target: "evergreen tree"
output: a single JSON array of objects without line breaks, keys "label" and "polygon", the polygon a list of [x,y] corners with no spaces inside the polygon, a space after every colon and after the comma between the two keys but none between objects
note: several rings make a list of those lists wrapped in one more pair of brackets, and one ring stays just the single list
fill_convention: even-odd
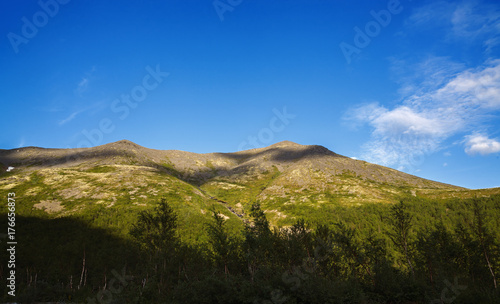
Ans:
[{"label": "evergreen tree", "polygon": [[[180,246],[180,241],[176,230],[178,226],[177,219],[177,215],[164,198],[160,202],[153,211],[144,211],[139,214],[137,222],[133,226],[130,233],[137,241],[143,249],[149,253],[150,263],[145,263],[145,281],[144,286],[148,283],[156,287],[159,296],[163,295],[173,288],[177,260],[176,251]],[[151,269],[154,275],[150,279],[150,273]]]},{"label": "evergreen tree", "polygon": [[137,222],[133,226],[130,233],[141,245],[145,249],[153,253],[164,253],[172,251],[179,241],[176,231],[178,226],[177,215],[172,208],[163,197],[160,202],[153,211],[143,211],[139,214]]},{"label": "evergreen tree", "polygon": [[238,251],[238,244],[236,239],[230,235],[225,225],[225,220],[219,212],[212,210],[212,219],[214,220],[207,225],[207,231],[209,238],[209,242],[211,249],[212,258],[217,268],[222,267],[226,275],[229,274],[229,268],[228,264],[233,260],[237,260],[239,254]]},{"label": "evergreen tree", "polygon": [[274,243],[273,238],[280,233],[275,233],[274,236],[270,228],[270,225],[266,217],[259,204],[255,204],[251,206],[250,215],[253,221],[246,224],[244,232],[245,239],[244,246],[246,253],[246,257],[248,265],[248,269],[253,280],[254,275],[258,269],[264,266],[272,264],[270,259],[273,258],[272,253],[274,249],[273,247]]},{"label": "evergreen tree", "polygon": [[483,211],[483,207],[482,207],[476,198],[473,202],[474,220],[473,227],[473,231],[481,246],[481,250],[487,265],[492,278],[493,284],[495,289],[497,288],[497,284],[496,279],[495,270],[493,266],[494,262],[491,253],[493,251],[494,241],[493,235],[489,231],[485,223],[486,219],[486,215]]},{"label": "evergreen tree", "polygon": [[364,272],[373,282],[373,275],[362,245],[360,241],[357,239],[356,230],[352,228],[347,227],[345,223],[341,222],[336,224],[336,229],[334,233],[334,241],[339,247],[341,255],[349,267],[348,273],[358,277],[362,278]]},{"label": "evergreen tree", "polygon": [[400,203],[393,206],[391,208],[390,225],[392,226],[392,230],[389,234],[389,236],[393,242],[403,255],[410,269],[413,276],[415,276],[415,273],[413,265],[411,261],[410,254],[411,249],[410,246],[410,234],[412,226],[412,221],[413,217],[407,210],[407,206],[401,200]]}]

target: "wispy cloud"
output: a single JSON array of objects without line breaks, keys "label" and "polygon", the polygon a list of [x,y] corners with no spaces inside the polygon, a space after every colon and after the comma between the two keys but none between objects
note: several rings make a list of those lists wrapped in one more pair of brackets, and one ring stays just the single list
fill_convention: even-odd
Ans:
[{"label": "wispy cloud", "polygon": [[450,41],[454,41],[469,42],[477,40],[481,40],[485,49],[486,54],[491,53],[492,49],[500,45],[500,40],[495,38],[500,31],[500,7],[496,4],[478,0],[466,0],[464,1],[434,1],[426,5],[416,8],[408,19],[406,25],[412,28],[439,30],[445,31],[446,35],[445,40]]},{"label": "wispy cloud", "polygon": [[455,62],[448,57],[427,55],[425,58],[415,63],[398,58],[390,58],[391,64],[391,71],[394,75],[393,80],[401,85],[399,92],[403,98],[413,95],[420,95],[443,86],[448,81],[453,77],[466,70],[466,66],[461,63]]},{"label": "wispy cloud", "polygon": [[485,49],[485,54],[490,55],[497,46],[500,45],[500,38],[498,37],[494,37],[488,39],[483,42],[483,45]]},{"label": "wispy cloud", "polygon": [[76,91],[77,89],[78,94],[80,94],[80,95],[85,92],[88,88],[89,80],[88,78],[82,78],[82,80],[78,83],[77,87]]},{"label": "wispy cloud", "polygon": [[97,114],[104,110],[108,109],[110,101],[106,99],[96,101],[84,107],[81,107],[77,110],[72,112],[65,118],[59,121],[58,124],[60,126],[64,125],[70,122],[76,118],[79,114],[85,113],[89,116],[92,116]]},{"label": "wispy cloud", "polygon": [[77,117],[76,116],[82,112],[84,111],[82,110],[78,110],[80,111],[76,111],[70,114],[69,116],[62,120],[58,123],[60,127],[61,126],[64,125],[69,122],[73,120],[73,119]]},{"label": "wispy cloud", "polygon": [[490,139],[489,137],[482,134],[472,134],[474,135],[469,135],[465,137],[465,143],[466,147],[465,149],[466,153],[470,155],[479,154],[484,155],[496,153],[500,152],[500,142],[495,139]]},{"label": "wispy cloud", "polygon": [[21,148],[19,147],[24,147],[26,143],[25,139],[26,138],[22,137],[19,142],[18,147]]},{"label": "wispy cloud", "polygon": [[84,75],[81,79],[77,84],[75,91],[78,96],[82,97],[82,94],[88,90],[91,78],[92,78],[92,76],[96,70],[96,68],[97,67],[93,66],[92,67],[89,71],[84,73]]},{"label": "wispy cloud", "polygon": [[409,26],[424,27],[435,27],[440,25],[445,26],[450,24],[450,20],[453,13],[457,4],[452,3],[447,1],[434,1],[426,5],[414,8],[412,13],[405,23]]},{"label": "wispy cloud", "polygon": [[475,39],[485,35],[487,35],[498,32],[500,29],[500,8],[496,5],[485,4],[481,1],[465,1],[457,3],[452,15],[451,22],[453,29],[452,33],[458,37]]},{"label": "wispy cloud", "polygon": [[[423,82],[413,88],[408,87],[401,103],[390,109],[376,103],[367,104],[352,108],[345,117],[370,125],[372,129],[371,138],[363,147],[363,159],[385,165],[395,165],[402,169],[407,169],[425,155],[440,150],[444,141],[452,136],[481,127],[488,115],[493,115],[500,107],[500,60],[490,61],[479,68],[463,70],[457,74],[454,69],[447,72],[433,67],[422,73],[428,75],[435,80],[432,84]],[[475,151],[470,145],[468,151]],[[494,147],[494,143],[488,142]]]}]

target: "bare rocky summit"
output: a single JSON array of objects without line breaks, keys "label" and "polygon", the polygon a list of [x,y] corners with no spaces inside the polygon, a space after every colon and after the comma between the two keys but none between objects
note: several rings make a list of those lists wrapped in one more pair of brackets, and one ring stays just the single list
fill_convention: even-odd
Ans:
[{"label": "bare rocky summit", "polygon": [[322,146],[314,145],[302,145],[288,141],[280,142],[264,148],[254,149],[232,153],[214,153],[200,154],[175,150],[156,150],[143,147],[127,140],[119,141],[91,148],[69,149],[50,149],[34,147],[30,147],[8,150],[0,150],[0,162],[4,167],[13,166],[20,170],[32,170],[48,168],[66,168],[79,167],[88,168],[107,165],[132,165],[150,167],[160,170],[169,168],[179,174],[181,178],[195,182],[202,183],[214,178],[240,179],[242,175],[249,175],[261,173],[276,168],[281,174],[281,179],[285,178],[289,182],[306,186],[334,182],[336,176],[350,176],[370,181],[400,186],[408,186],[420,188],[454,189],[458,187],[424,179],[385,167],[359,160],[355,160],[335,153]]}]

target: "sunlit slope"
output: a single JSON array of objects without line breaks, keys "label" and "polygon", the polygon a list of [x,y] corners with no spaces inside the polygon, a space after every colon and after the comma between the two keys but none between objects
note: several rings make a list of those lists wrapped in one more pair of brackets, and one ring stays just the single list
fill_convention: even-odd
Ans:
[{"label": "sunlit slope", "polygon": [[[252,202],[260,202],[268,213],[272,222],[284,223],[317,208],[333,205],[353,206],[366,203],[389,203],[397,201],[403,196],[424,196],[433,198],[466,197],[499,193],[499,188],[475,191],[424,179],[385,167],[339,155],[321,146],[307,146],[289,142],[282,142],[268,147],[231,153],[216,153],[200,154],[182,151],[149,149],[125,140],[92,148],[76,149],[48,149],[32,147],[0,151],[0,162],[4,168],[0,180],[1,192],[14,191],[21,202],[20,212],[55,217],[71,215],[89,217],[97,223],[123,230],[135,217],[139,211],[149,207],[163,197],[173,203],[182,216],[181,220],[195,235],[196,225],[202,223],[209,213],[212,205],[225,213],[235,225],[246,217],[246,212]],[[15,168],[10,172],[4,172],[9,165]]]}]

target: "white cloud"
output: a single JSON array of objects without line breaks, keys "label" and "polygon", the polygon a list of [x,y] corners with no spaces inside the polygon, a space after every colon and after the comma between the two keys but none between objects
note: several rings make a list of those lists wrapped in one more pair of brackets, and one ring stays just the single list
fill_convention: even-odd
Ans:
[{"label": "white cloud", "polygon": [[457,76],[442,88],[435,93],[435,97],[452,102],[458,100],[464,104],[461,106],[478,107],[496,109],[500,109],[500,60],[495,60],[490,63],[490,66],[476,70],[468,70],[463,72]]},{"label": "white cloud", "polygon": [[[500,60],[493,57],[485,60],[483,64],[473,68],[467,67],[465,63],[453,61],[448,57],[429,56],[415,64],[399,58],[391,58],[394,79],[400,86],[399,91],[400,99],[395,106],[387,107],[375,102],[354,107],[343,117],[347,120],[354,121],[357,125],[366,124],[372,129],[370,140],[363,145],[363,153],[359,156],[368,161],[399,168],[412,169],[423,161],[425,156],[444,148],[444,142],[454,136],[461,136],[486,129],[485,122],[499,113],[500,107]],[[500,7],[497,3],[478,0],[449,1],[437,0],[422,6],[415,6],[406,22],[406,36],[419,32],[431,31],[437,35],[442,35],[444,46],[468,48],[472,46],[483,47],[484,54],[491,56],[497,52],[500,45]],[[472,154],[495,150],[496,145],[491,140],[468,144],[466,152]]]},{"label": "white cloud", "polygon": [[372,124],[375,128],[374,134],[384,136],[392,136],[404,134],[408,134],[416,136],[428,136],[439,135],[446,131],[441,124],[440,121],[423,112],[418,112],[406,106],[400,106],[391,111],[379,111],[378,115],[372,120]]},{"label": "white cloud", "polygon": [[473,135],[469,135],[465,137],[465,146],[466,144],[465,152],[470,155],[478,154],[485,155],[500,152],[500,142],[494,139],[491,139],[484,135],[480,134],[475,134]]},{"label": "white cloud", "polygon": [[[371,139],[363,147],[364,152],[361,156],[365,160],[385,165],[395,165],[401,168],[410,169],[422,162],[425,156],[442,148],[443,141],[462,132],[467,132],[481,125],[485,115],[491,114],[500,109],[500,60],[489,62],[480,68],[464,70],[457,73],[454,68],[447,73],[441,69],[436,70],[432,64],[429,71],[423,71],[423,74],[431,74],[437,81],[432,84],[423,83],[412,93],[404,97],[401,103],[392,109],[388,109],[376,103],[367,104],[354,108],[348,113],[347,118],[357,120],[363,123],[367,123],[372,129]],[[435,83],[441,84],[436,87]]]},{"label": "white cloud", "polygon": [[379,104],[375,102],[370,103],[366,103],[352,108],[348,110],[343,117],[344,122],[350,127],[355,129],[366,122],[373,120],[388,110],[384,108],[379,106]]}]

